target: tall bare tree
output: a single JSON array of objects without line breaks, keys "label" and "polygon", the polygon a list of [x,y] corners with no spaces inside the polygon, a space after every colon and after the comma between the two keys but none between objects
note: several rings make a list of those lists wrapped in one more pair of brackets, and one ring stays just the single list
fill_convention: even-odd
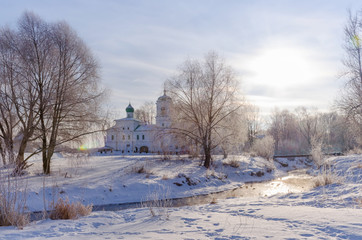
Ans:
[{"label": "tall bare tree", "polygon": [[346,54],[343,62],[345,69],[343,76],[345,77],[346,81],[343,94],[338,103],[339,107],[347,116],[349,123],[353,125],[354,131],[358,131],[357,137],[360,145],[362,145],[362,75],[362,10],[358,13],[354,14],[350,11],[347,23],[344,30],[345,36],[344,48]]},{"label": "tall bare tree", "polygon": [[16,134],[16,128],[19,124],[13,99],[14,94],[12,86],[14,86],[15,79],[17,79],[16,64],[16,55],[9,45],[4,36],[6,32],[9,34],[11,34],[5,30],[0,31],[0,152],[2,160],[3,165],[7,165],[9,163],[14,163],[14,134]]},{"label": "tall bare tree", "polygon": [[260,132],[260,123],[259,108],[256,106],[249,103],[250,104],[246,104],[243,110],[244,110],[244,118],[246,123],[247,129],[247,134],[248,146],[246,147],[250,147],[253,145],[254,141],[257,137],[257,136]]},{"label": "tall bare tree", "polygon": [[212,163],[212,151],[222,142],[232,136],[232,134],[223,134],[224,128],[224,123],[230,115],[242,107],[238,90],[238,81],[230,66],[226,65],[224,61],[214,52],[209,52],[203,61],[193,60],[186,61],[181,67],[178,75],[168,82],[170,93],[173,99],[175,111],[173,130],[180,134],[187,136],[191,142],[198,144],[202,147],[204,157],[203,161],[206,168],[210,167]]},{"label": "tall bare tree", "polygon": [[240,108],[235,111],[228,116],[220,123],[222,131],[218,131],[215,138],[216,144],[220,147],[225,158],[227,158],[228,154],[240,154],[244,148],[245,142],[248,142],[249,126],[248,118],[244,108]]},{"label": "tall bare tree", "polygon": [[[36,129],[44,129],[44,120],[46,111],[49,107],[50,101],[54,92],[52,89],[52,84],[54,80],[56,72],[56,67],[55,62],[57,58],[51,37],[52,34],[50,25],[34,14],[26,11],[19,21],[19,28],[18,37],[20,41],[17,47],[19,56],[22,60],[22,65],[23,71],[27,73],[26,81],[31,84],[32,89],[36,97],[35,110],[38,115],[36,118],[37,120]],[[44,142],[44,134],[37,132],[35,138],[40,137]],[[43,151],[46,146],[43,144],[41,147]],[[44,160],[44,154],[43,156],[43,162]]]},{"label": "tall bare tree", "polygon": [[323,126],[324,123],[321,118],[321,114],[316,110],[318,109],[311,108],[313,109],[308,109],[305,107],[300,107],[296,108],[296,116],[298,124],[298,130],[299,132],[303,137],[306,143],[305,150],[308,154],[312,147],[312,142],[320,143],[324,140],[323,139],[326,130]]},{"label": "tall bare tree", "polygon": [[[47,23],[33,13],[27,12],[20,19],[17,32],[3,29],[0,40],[6,48],[1,48],[1,56],[7,56],[5,50],[10,49],[15,56],[16,64],[11,69],[15,74],[11,74],[4,70],[4,79],[8,80],[10,88],[10,97],[13,110],[16,114],[20,131],[18,135],[21,139],[16,160],[18,174],[26,167],[26,160],[24,154],[29,141],[39,142],[43,158],[43,170],[45,174],[50,174],[50,160],[57,145],[73,140],[97,130],[92,123],[99,122],[99,109],[102,93],[98,86],[98,66],[94,58],[84,43],[77,35],[65,22]],[[0,104],[0,111],[8,105]],[[4,64],[10,62],[3,60]]]},{"label": "tall bare tree", "polygon": [[[1,51],[3,68],[1,72],[5,72],[2,78],[2,100],[0,108],[3,110],[8,108],[8,112],[12,117],[3,120],[2,125],[8,127],[8,141],[13,143],[17,140],[17,149],[14,149],[14,153],[16,166],[14,173],[19,174],[27,167],[27,163],[24,157],[25,151],[28,144],[32,139],[38,120],[39,113],[36,106],[38,100],[38,96],[35,89],[35,83],[31,80],[34,73],[30,67],[34,63],[34,59],[30,59],[27,55],[29,51],[28,45],[29,41],[26,37],[19,33],[6,29],[2,29],[0,34],[1,36]],[[14,145],[9,144],[8,149],[12,153]]]},{"label": "tall bare tree", "polygon": [[50,37],[54,48],[53,55],[57,57],[53,61],[54,71],[51,81],[47,84],[38,84],[39,93],[49,91],[50,96],[45,96],[46,105],[41,105],[40,126],[42,143],[43,165],[43,170],[45,174],[50,174],[50,161],[56,146],[62,143],[73,140],[85,134],[89,134],[92,128],[90,124],[98,123],[99,117],[97,117],[100,98],[102,93],[98,88],[98,66],[94,58],[84,43],[66,23],[62,22],[52,25]]},{"label": "tall bare tree", "polygon": [[278,154],[295,154],[300,153],[301,137],[302,137],[299,131],[298,132],[299,127],[296,115],[286,109],[282,110],[274,109],[270,117],[270,121],[271,120],[268,132],[273,138],[275,142],[275,152]]}]

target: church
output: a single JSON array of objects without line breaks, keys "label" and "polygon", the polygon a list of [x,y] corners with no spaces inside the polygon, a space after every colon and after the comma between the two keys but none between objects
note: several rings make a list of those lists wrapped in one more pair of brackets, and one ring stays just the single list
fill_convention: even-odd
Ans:
[{"label": "church", "polygon": [[126,109],[127,118],[124,118],[115,120],[115,125],[106,131],[105,148],[120,152],[126,154],[137,153],[180,154],[183,148],[178,146],[176,137],[169,133],[169,130],[171,126],[172,98],[166,95],[166,90],[163,95],[159,97],[156,103],[157,108],[156,119],[156,124],[148,124],[134,118],[134,109],[130,103]]}]

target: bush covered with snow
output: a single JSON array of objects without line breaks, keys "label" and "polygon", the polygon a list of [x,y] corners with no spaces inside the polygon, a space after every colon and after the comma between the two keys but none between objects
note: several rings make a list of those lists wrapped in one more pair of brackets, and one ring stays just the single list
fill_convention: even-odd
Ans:
[{"label": "bush covered with snow", "polygon": [[264,138],[260,139],[256,139],[252,147],[251,151],[257,155],[258,156],[263,157],[267,159],[272,159],[274,155],[274,146],[275,142],[272,136],[265,136]]}]

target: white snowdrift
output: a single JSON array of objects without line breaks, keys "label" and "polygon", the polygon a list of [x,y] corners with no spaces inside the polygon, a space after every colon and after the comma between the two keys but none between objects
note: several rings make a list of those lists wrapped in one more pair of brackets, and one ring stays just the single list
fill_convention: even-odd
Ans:
[{"label": "white snowdrift", "polygon": [[[23,230],[18,230],[13,227],[1,227],[0,232],[0,239],[161,239],[331,239],[362,239],[362,207],[358,201],[362,196],[362,155],[329,158],[335,173],[344,179],[342,183],[321,187],[302,193],[292,193],[267,197],[249,197],[217,200],[215,204],[182,207],[168,209],[169,219],[162,215],[153,218],[147,208],[125,210],[113,212],[93,212],[90,216],[75,220],[44,220],[32,223]],[[47,178],[46,197],[53,188],[51,182],[55,183],[59,196],[67,196],[72,200],[79,200],[89,203],[101,204],[115,202],[141,201],[152,189],[168,188],[170,197],[178,197],[236,187],[246,181],[264,180],[285,175],[285,172],[280,170],[285,168],[262,159],[255,158],[251,160],[244,158],[240,158],[241,163],[239,169],[222,165],[221,159],[216,161],[216,168],[210,171],[198,166],[198,162],[187,160],[162,161],[149,156],[130,156],[126,157],[116,156],[98,157],[85,160],[78,166],[69,166],[67,158],[61,157],[54,161],[56,172]],[[40,168],[35,159],[35,163],[28,178],[31,195],[28,207],[36,210],[43,208],[39,195],[42,195],[42,176],[36,176]],[[302,161],[295,160],[289,162],[288,170],[303,166]],[[144,173],[134,173],[140,163],[148,170]],[[262,177],[250,176],[250,172],[265,171]],[[189,186],[185,177],[198,184]],[[266,172],[267,168],[272,168],[277,167],[270,173]],[[174,182],[182,184],[178,187]]]}]

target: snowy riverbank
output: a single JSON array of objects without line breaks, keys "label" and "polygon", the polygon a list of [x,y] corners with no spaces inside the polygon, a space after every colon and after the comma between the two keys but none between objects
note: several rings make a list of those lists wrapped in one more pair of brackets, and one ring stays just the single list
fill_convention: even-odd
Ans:
[{"label": "snowy riverbank", "polygon": [[[0,239],[66,239],[71,237],[75,239],[242,239],[291,239],[358,239],[362,238],[362,211],[361,207],[362,191],[362,155],[355,155],[330,158],[335,173],[343,179],[342,183],[316,188],[308,192],[279,195],[236,198],[215,201],[209,204],[166,209],[168,213],[152,217],[148,208],[122,210],[114,212],[94,212],[89,216],[74,220],[44,220],[33,222],[22,230],[18,230],[13,227],[1,227],[0,232]],[[77,165],[63,156],[59,156],[54,162],[55,172],[52,176],[46,177],[47,182],[45,190],[48,202],[54,197],[49,192],[55,189],[57,196],[68,197],[71,201],[79,200],[85,203],[101,204],[117,202],[127,202],[143,200],[154,191],[167,192],[168,197],[179,197],[234,188],[247,181],[264,180],[284,176],[286,170],[304,166],[301,160],[288,161],[288,167],[257,158],[250,159],[243,157],[238,158],[240,166],[236,168],[223,164],[221,158],[216,159],[216,169],[208,170],[198,166],[198,161],[178,159],[162,161],[152,156],[127,156],[97,156],[82,160],[78,159]],[[43,209],[42,198],[42,176],[38,176],[39,161],[35,159],[27,179],[30,196],[28,201],[29,209]],[[263,172],[264,176],[258,177],[257,172]],[[143,166],[144,170],[137,172]]]}]

